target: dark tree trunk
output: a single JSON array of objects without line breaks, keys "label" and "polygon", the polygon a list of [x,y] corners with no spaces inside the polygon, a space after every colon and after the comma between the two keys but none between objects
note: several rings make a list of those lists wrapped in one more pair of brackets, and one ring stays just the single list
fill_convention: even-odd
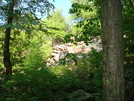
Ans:
[{"label": "dark tree trunk", "polygon": [[[5,34],[4,45],[4,65],[6,68],[6,75],[12,75],[12,67],[10,59],[10,41],[11,27],[7,28],[6,28]],[[12,0],[11,4],[10,2],[7,18],[7,24],[10,24],[11,26],[13,19],[13,12],[14,4],[14,0]]]},{"label": "dark tree trunk", "polygon": [[122,21],[122,17],[121,4],[121,0],[101,0],[101,17],[102,33],[102,37],[103,55],[103,101],[124,101],[124,55],[123,42],[123,38]]},{"label": "dark tree trunk", "polygon": [[12,75],[12,67],[10,59],[10,51],[9,47],[10,41],[10,31],[11,33],[10,28],[6,28],[5,34],[4,47],[4,65],[6,68],[6,75]]}]

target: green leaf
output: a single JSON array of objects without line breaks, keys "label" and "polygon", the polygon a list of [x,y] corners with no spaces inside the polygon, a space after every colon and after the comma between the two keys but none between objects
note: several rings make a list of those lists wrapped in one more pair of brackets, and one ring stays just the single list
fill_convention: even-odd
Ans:
[{"label": "green leaf", "polygon": [[13,1],[11,0],[5,0],[11,2]]},{"label": "green leaf", "polygon": [[20,29],[22,29],[22,26],[20,24],[16,24],[15,28]]},{"label": "green leaf", "polygon": [[15,98],[6,98],[6,100],[4,101],[15,101]]},{"label": "green leaf", "polygon": [[5,24],[2,26],[0,27],[9,28],[13,25],[9,24]]},{"label": "green leaf", "polygon": [[31,20],[26,20],[25,19],[24,24],[28,25],[28,24],[30,21]]},{"label": "green leaf", "polygon": [[38,25],[38,22],[34,20],[31,22],[35,25]]}]

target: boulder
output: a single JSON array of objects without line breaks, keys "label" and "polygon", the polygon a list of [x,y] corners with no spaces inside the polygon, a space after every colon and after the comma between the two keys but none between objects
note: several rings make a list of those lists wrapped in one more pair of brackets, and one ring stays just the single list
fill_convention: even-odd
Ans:
[{"label": "boulder", "polygon": [[71,93],[67,96],[67,101],[93,101],[92,95],[88,93],[81,89],[80,89],[76,91]]}]

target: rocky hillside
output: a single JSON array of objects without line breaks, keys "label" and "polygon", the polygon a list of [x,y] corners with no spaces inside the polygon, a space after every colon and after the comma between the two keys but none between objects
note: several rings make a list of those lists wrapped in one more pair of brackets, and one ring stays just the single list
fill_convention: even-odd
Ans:
[{"label": "rocky hillside", "polygon": [[70,43],[62,44],[54,45],[52,46],[53,50],[53,52],[52,52],[50,57],[47,61],[47,67],[53,66],[54,65],[58,65],[59,60],[66,58],[66,55],[69,54],[77,54],[78,59],[79,58],[83,58],[82,57],[80,54],[78,55],[77,53],[85,53],[85,54],[91,51],[91,48],[93,48],[99,51],[103,50],[101,48],[101,41],[100,37],[97,37],[93,39],[90,41],[92,42],[87,45],[82,41],[80,42],[75,43],[77,44]]}]

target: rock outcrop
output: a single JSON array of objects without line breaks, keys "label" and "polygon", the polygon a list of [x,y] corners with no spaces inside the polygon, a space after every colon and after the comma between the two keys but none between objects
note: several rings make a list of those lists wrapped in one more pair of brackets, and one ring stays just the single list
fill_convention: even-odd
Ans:
[{"label": "rock outcrop", "polygon": [[[83,53],[87,53],[91,51],[91,48],[93,48],[99,51],[101,50],[101,42],[100,38],[96,39],[92,39],[91,41],[92,42],[87,45],[82,41],[80,42],[75,43],[77,44],[69,43],[57,45],[54,45],[52,46],[53,50],[53,52],[52,52],[50,57],[47,61],[47,67],[53,66],[54,65],[58,65],[59,60],[66,58],[66,55],[69,54]],[[79,55],[75,57],[81,58],[83,57]]]},{"label": "rock outcrop", "polygon": [[76,91],[71,93],[67,96],[67,101],[93,101],[93,99],[92,95],[88,93],[81,89],[80,89]]}]

